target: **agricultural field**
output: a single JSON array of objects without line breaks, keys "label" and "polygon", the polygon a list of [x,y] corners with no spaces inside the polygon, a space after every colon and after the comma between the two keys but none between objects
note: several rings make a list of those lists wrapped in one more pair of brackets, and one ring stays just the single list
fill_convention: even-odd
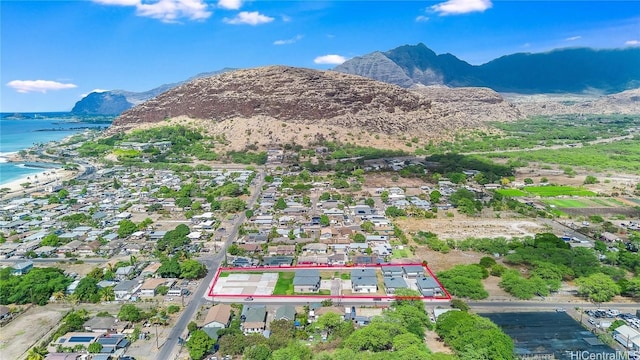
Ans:
[{"label": "agricultural field", "polygon": [[548,197],[571,196],[589,197],[597,195],[593,192],[580,187],[564,186],[528,186],[521,189],[498,189],[496,192],[503,196],[510,197],[520,197],[533,196]]},{"label": "agricultural field", "polygon": [[583,188],[579,188],[568,186],[528,186],[524,188],[524,191],[536,196],[547,197],[570,196],[582,196],[580,197],[597,196],[594,192],[587,190]]}]

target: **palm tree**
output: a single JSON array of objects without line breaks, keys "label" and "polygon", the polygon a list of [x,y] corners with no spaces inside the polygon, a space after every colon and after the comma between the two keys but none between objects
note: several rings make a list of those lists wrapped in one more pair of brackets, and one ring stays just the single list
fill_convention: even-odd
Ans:
[{"label": "palm tree", "polygon": [[28,354],[26,360],[44,360],[45,356],[48,352],[45,348],[37,346],[30,349]]},{"label": "palm tree", "polygon": [[109,286],[110,287],[106,287],[100,290],[100,297],[101,301],[111,301],[115,300],[115,293],[113,287]]}]

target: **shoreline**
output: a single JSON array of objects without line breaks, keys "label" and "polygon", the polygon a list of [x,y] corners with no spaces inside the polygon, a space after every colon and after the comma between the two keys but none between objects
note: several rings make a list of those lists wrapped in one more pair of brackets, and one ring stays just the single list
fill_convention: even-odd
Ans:
[{"label": "shoreline", "polygon": [[[28,194],[39,191],[44,191],[47,185],[58,183],[62,186],[62,182],[75,178],[75,172],[70,170],[60,169],[52,169],[36,173],[33,173],[0,185],[0,189],[10,189],[4,193],[4,190],[0,196],[0,199],[6,199],[23,194]],[[29,182],[32,185],[27,188],[22,187],[21,184]]]}]

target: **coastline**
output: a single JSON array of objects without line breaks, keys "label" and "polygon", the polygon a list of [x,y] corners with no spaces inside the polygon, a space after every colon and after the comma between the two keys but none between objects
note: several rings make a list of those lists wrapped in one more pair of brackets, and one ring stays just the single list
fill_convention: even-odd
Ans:
[{"label": "coastline", "polygon": [[[22,194],[28,194],[39,191],[44,192],[47,185],[52,185],[58,183],[62,186],[62,182],[72,179],[76,176],[75,171],[67,170],[60,168],[58,169],[51,169],[44,171],[27,175],[0,185],[0,189],[10,189],[4,193],[4,190],[0,196],[0,199],[7,199]],[[29,181],[32,185],[27,188],[22,187],[21,184],[25,183]]]}]

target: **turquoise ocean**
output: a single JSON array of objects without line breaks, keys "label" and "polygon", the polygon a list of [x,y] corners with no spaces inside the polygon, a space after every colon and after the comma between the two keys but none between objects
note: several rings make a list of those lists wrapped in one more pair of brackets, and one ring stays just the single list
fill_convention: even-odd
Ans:
[{"label": "turquoise ocean", "polygon": [[7,161],[7,156],[29,148],[37,144],[44,144],[54,141],[59,141],[73,134],[85,131],[86,128],[93,128],[102,129],[108,126],[113,117],[80,116],[62,112],[53,113],[0,113],[0,185],[28,175],[44,171],[48,168],[57,166],[53,164],[31,163],[16,163]]}]

